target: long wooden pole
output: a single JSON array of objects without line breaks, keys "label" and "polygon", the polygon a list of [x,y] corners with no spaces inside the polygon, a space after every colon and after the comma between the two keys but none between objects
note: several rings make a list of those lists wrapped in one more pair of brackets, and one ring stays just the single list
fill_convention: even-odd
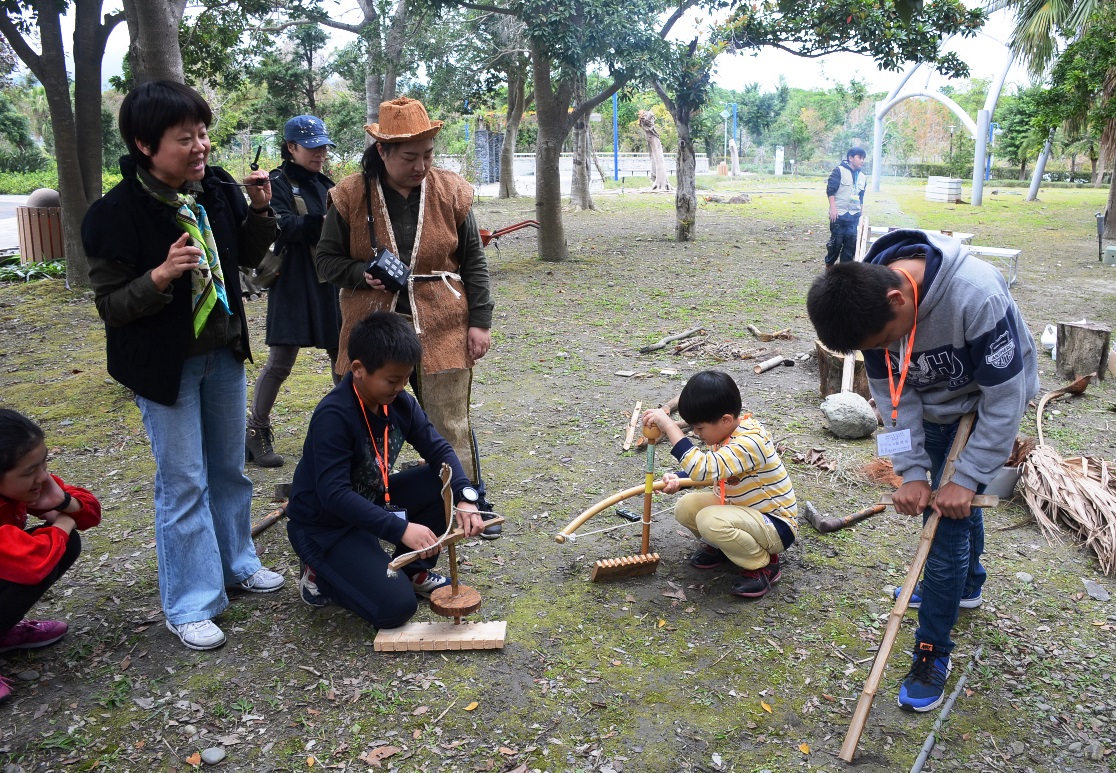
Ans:
[{"label": "long wooden pole", "polygon": [[[862,734],[889,656],[919,577],[927,559],[941,515],[935,510],[928,518],[922,530],[917,550],[900,593],[891,612],[885,632],[855,709],[851,722],[838,756],[844,762],[853,762],[857,745]],[[945,485],[953,475],[955,461],[967,441],[975,416],[970,413],[962,417],[947,459],[939,487]]]}]

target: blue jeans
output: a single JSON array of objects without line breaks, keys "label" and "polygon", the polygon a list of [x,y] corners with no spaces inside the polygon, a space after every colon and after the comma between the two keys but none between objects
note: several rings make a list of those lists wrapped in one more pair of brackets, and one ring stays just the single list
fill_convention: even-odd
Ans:
[{"label": "blue jeans", "polygon": [[225,587],[242,581],[261,568],[251,537],[252,482],[243,473],[246,393],[246,379],[243,364],[226,348],[185,360],[178,401],[170,407],[136,396],[156,464],[155,493],[155,527],[161,602],[167,620],[176,625],[210,619],[228,607]]},{"label": "blue jeans", "polygon": [[[939,525],[928,556],[921,587],[922,602],[919,611],[919,625],[915,633],[916,642],[927,642],[943,652],[951,652],[954,646],[950,633],[958,618],[961,597],[979,592],[986,579],[986,572],[979,559],[984,549],[984,531],[982,508],[973,508],[969,517],[964,519],[940,518]],[[931,487],[937,489],[959,423],[943,425],[924,421],[925,448],[932,462]],[[924,524],[931,512],[928,508],[924,515]],[[983,492],[985,486],[979,486],[977,493]]]}]

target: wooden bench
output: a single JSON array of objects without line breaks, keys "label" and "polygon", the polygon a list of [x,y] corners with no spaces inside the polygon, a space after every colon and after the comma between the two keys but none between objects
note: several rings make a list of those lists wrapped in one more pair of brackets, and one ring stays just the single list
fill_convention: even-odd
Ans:
[{"label": "wooden bench", "polygon": [[1018,280],[1017,272],[1018,268],[1018,260],[1021,253],[1021,249],[991,247],[970,245],[969,252],[979,257],[985,257],[997,260],[1008,269],[1008,285],[1010,289]]}]

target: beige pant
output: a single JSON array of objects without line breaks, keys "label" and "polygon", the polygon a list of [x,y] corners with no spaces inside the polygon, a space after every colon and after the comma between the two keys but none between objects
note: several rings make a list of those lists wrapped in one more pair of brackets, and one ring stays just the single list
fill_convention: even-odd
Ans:
[{"label": "beige pant", "polygon": [[419,390],[416,396],[434,427],[452,446],[470,480],[475,484],[479,483],[479,478],[469,416],[472,373],[471,369],[458,369],[429,374],[419,372],[417,380]]},{"label": "beige pant", "polygon": [[782,552],[784,547],[774,526],[756,509],[732,505],[721,505],[718,494],[703,491],[687,493],[681,497],[675,508],[675,516],[678,522],[690,530],[696,537],[721,550],[735,564],[745,569],[760,569],[770,564],[770,556]]}]

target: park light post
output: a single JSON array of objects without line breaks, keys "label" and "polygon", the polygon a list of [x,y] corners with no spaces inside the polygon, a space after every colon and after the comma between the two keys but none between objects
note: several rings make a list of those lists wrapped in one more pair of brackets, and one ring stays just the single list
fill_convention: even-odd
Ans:
[{"label": "park light post", "polygon": [[724,123],[724,144],[723,157],[727,159],[728,121],[731,114],[727,107],[719,113]]},{"label": "park light post", "polygon": [[1003,133],[998,123],[992,121],[989,125],[988,138],[988,151],[984,177],[985,181],[991,180],[991,168],[992,170],[995,142],[995,138]]},{"label": "park light post", "polygon": [[618,93],[612,94],[612,119],[613,143],[614,181],[619,181],[618,158]]}]

